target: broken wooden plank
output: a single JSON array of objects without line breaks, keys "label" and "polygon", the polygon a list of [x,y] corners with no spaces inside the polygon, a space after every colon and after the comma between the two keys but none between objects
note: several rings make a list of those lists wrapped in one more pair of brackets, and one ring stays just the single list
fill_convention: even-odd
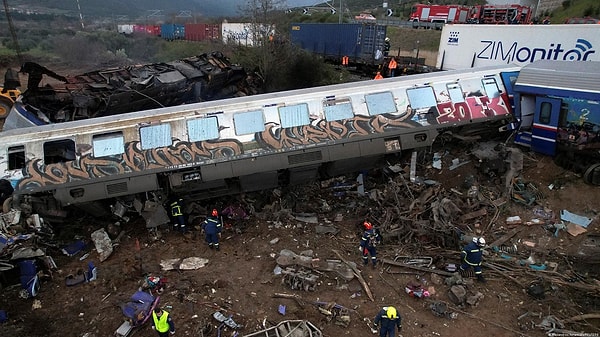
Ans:
[{"label": "broken wooden plank", "polygon": [[520,226],[513,229],[501,237],[490,244],[488,245],[491,247],[499,247],[504,243],[510,239],[521,231],[525,229],[525,226]]},{"label": "broken wooden plank", "polygon": [[357,269],[355,265],[345,260],[337,250],[332,250],[340,259],[341,260],[352,269],[355,275],[365,290],[368,296],[371,301],[375,301],[372,293],[366,282],[362,276],[360,271]]},{"label": "broken wooden plank", "polygon": [[487,210],[488,209],[484,208],[479,209],[479,210],[465,214],[461,217],[461,221],[467,221],[472,219],[481,217],[487,215]]},{"label": "broken wooden plank", "polygon": [[449,272],[437,269],[433,269],[406,264],[388,259],[382,259],[382,263],[387,264],[389,264],[395,266],[408,268],[422,271],[429,272],[445,276],[453,276],[454,273]]}]

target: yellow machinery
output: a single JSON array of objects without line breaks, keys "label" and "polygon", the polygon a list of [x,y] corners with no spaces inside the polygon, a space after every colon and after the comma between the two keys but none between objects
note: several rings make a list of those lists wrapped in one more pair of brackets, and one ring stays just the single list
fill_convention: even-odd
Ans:
[{"label": "yellow machinery", "polygon": [[19,89],[20,83],[17,72],[12,69],[8,69],[5,75],[5,79],[4,86],[0,86],[0,120],[1,120],[7,117],[13,104],[17,98],[21,93]]}]

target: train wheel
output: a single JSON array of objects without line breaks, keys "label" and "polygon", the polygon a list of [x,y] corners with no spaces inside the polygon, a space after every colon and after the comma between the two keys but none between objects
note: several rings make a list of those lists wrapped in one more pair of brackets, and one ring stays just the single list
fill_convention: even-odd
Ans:
[{"label": "train wheel", "polygon": [[2,97],[0,97],[0,119],[5,119],[8,115],[13,104],[12,101]]},{"label": "train wheel", "polygon": [[588,168],[584,171],[583,178],[584,182],[591,185],[595,185],[600,186],[600,163],[596,163],[586,167]]}]

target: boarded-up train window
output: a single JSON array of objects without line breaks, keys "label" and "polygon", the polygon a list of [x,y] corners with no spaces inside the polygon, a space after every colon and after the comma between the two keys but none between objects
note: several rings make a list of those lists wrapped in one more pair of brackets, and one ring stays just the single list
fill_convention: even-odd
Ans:
[{"label": "boarded-up train window", "polygon": [[354,115],[350,99],[348,98],[329,98],[323,102],[324,111],[326,120],[331,121],[347,119],[354,117]]},{"label": "boarded-up train window", "polygon": [[500,91],[497,84],[495,79],[493,78],[486,78],[482,81],[486,93],[489,98],[495,98],[500,97]]},{"label": "boarded-up train window", "polygon": [[462,89],[460,85],[456,83],[451,83],[453,84],[447,84],[447,91],[452,103],[461,103],[465,101],[464,96]]},{"label": "boarded-up train window", "polygon": [[418,110],[427,109],[437,105],[435,94],[432,87],[428,86],[423,87],[407,89],[407,94],[411,107]]},{"label": "boarded-up train window", "polygon": [[396,104],[395,104],[393,96],[391,92],[384,92],[371,94],[365,96],[367,106],[369,113],[371,116],[388,113],[393,113],[397,112]]},{"label": "boarded-up train window", "polygon": [[281,125],[284,128],[294,127],[298,126],[307,125],[310,123],[309,115],[308,106],[307,104],[297,104],[299,105],[284,106],[278,108]]},{"label": "boarded-up train window", "polygon": [[116,155],[124,153],[124,138],[122,132],[114,132],[112,133],[94,135],[92,140],[93,144],[93,154],[96,158],[105,156]]},{"label": "boarded-up train window", "polygon": [[248,112],[238,113],[234,115],[234,122],[236,135],[240,135],[251,134],[257,132],[261,132],[265,130],[265,120],[262,111],[258,110],[259,111],[252,111]]},{"label": "boarded-up train window", "polygon": [[172,140],[171,135],[170,124],[161,124],[159,125],[146,126],[140,128],[140,134],[141,146],[142,150],[155,149],[153,148],[164,147],[172,145]]},{"label": "boarded-up train window", "polygon": [[44,151],[44,160],[45,164],[49,164],[66,162],[75,160],[75,142],[69,139],[60,140],[45,142],[43,147]]},{"label": "boarded-up train window", "polygon": [[209,117],[207,118],[201,118],[189,120],[187,121],[188,135],[189,141],[193,142],[219,138],[219,130],[218,121],[216,117]]},{"label": "boarded-up train window", "polygon": [[23,145],[19,146],[11,147],[8,148],[8,169],[10,170],[21,169],[25,167],[25,149]]}]

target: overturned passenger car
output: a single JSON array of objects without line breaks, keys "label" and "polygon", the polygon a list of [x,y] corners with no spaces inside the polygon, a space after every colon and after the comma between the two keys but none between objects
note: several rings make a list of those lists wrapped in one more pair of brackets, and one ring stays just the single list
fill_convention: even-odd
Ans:
[{"label": "overturned passenger car", "polygon": [[[128,66],[94,71],[74,76],[62,76],[38,64],[30,62],[23,65],[20,72],[27,73],[29,77],[27,89],[13,107],[4,124],[4,130],[105,116],[169,106],[242,96],[258,93],[256,82],[248,80],[248,76],[243,67],[233,64],[220,52],[211,52],[170,62]],[[56,83],[39,86],[43,76],[53,77]]]}]

